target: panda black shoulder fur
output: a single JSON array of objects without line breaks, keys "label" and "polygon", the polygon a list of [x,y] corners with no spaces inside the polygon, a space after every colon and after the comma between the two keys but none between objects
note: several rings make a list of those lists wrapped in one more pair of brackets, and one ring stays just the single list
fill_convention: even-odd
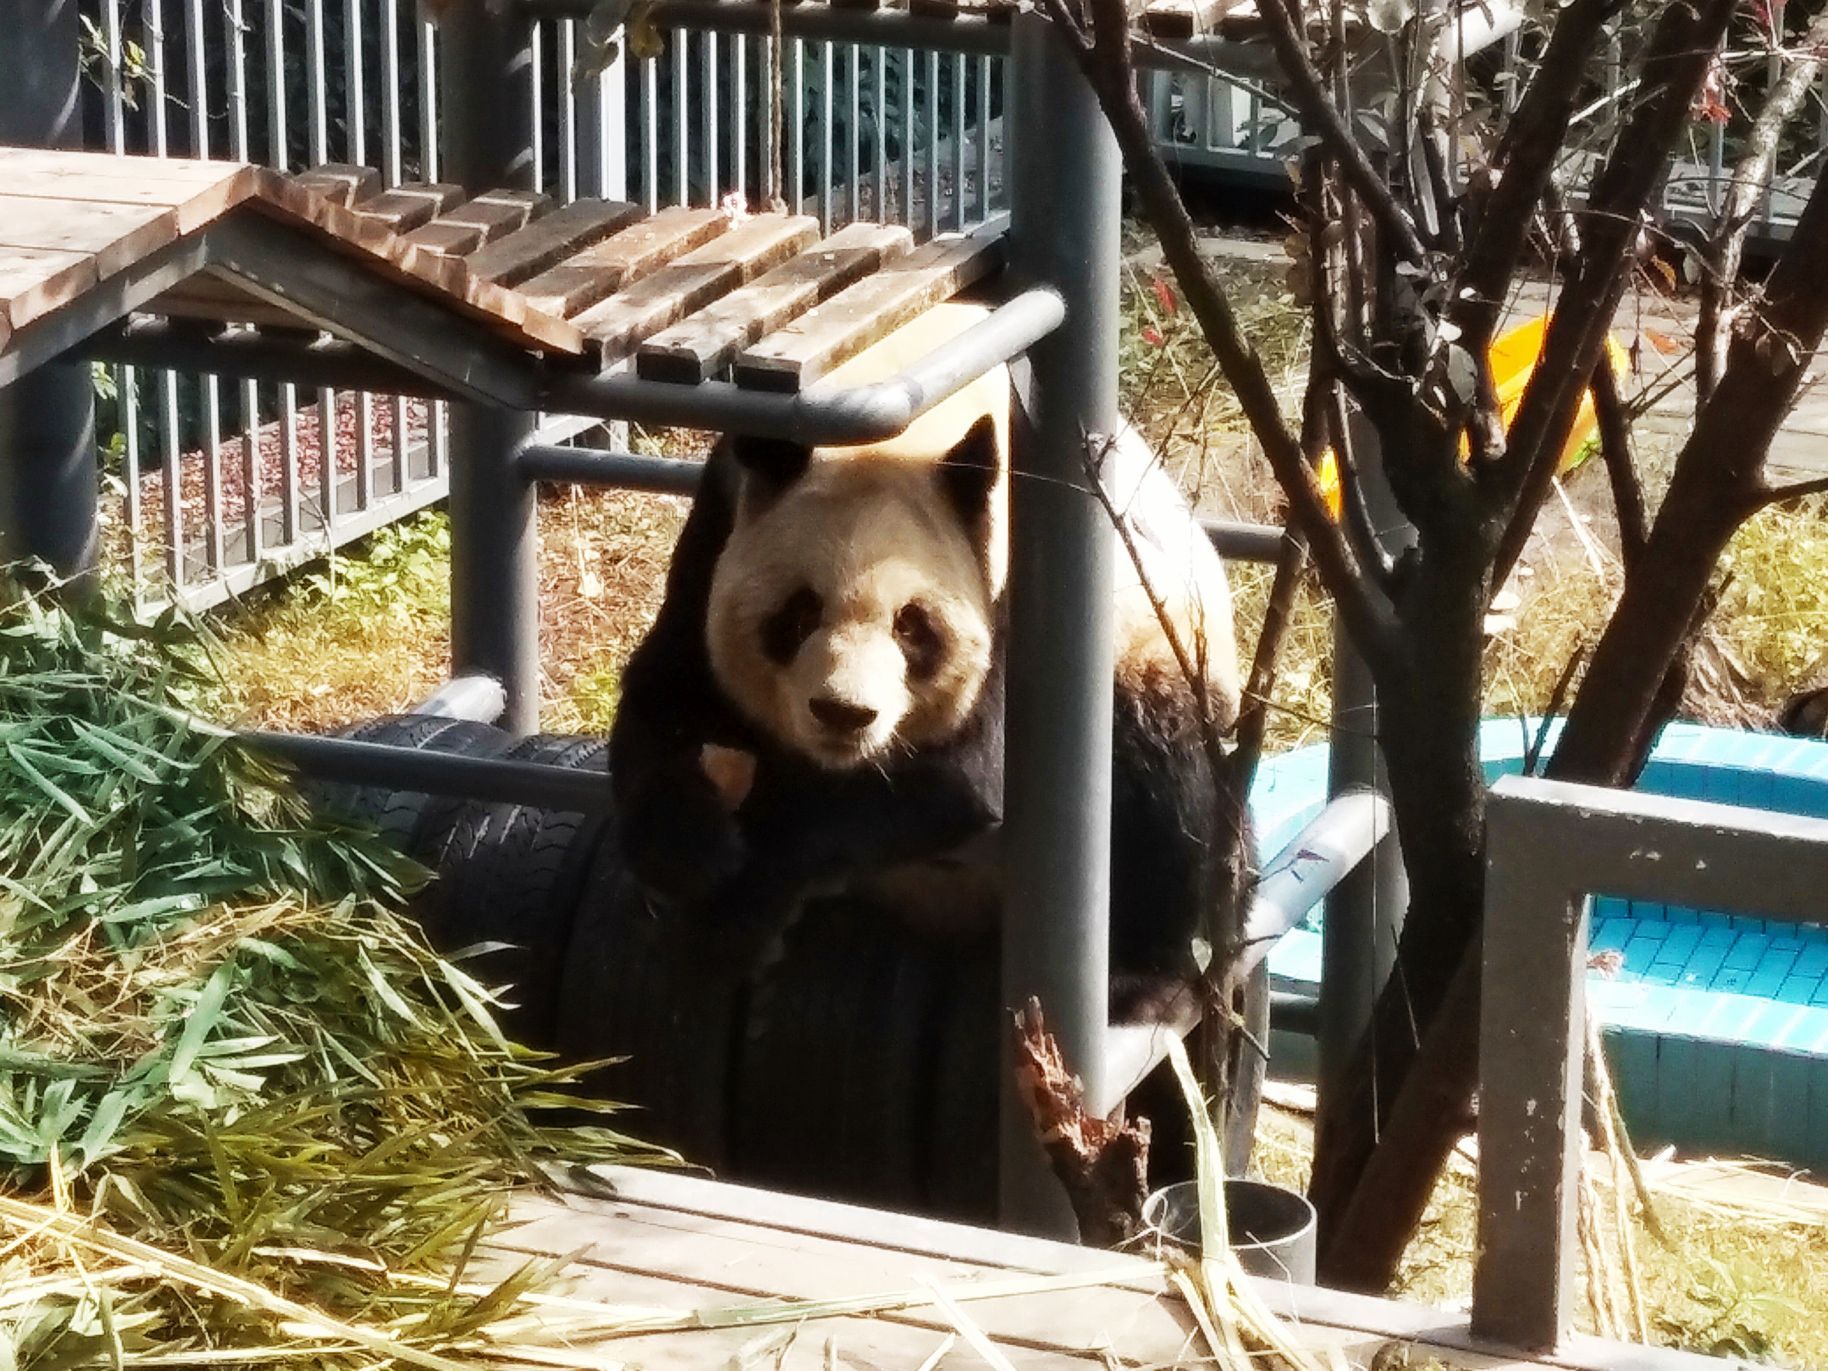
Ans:
[{"label": "panda black shoulder fur", "polygon": [[[999,825],[1002,809],[1009,377],[1000,367],[925,415],[894,441],[867,447],[817,450],[775,441],[725,437],[714,450],[675,550],[658,619],[627,664],[609,755],[623,850],[631,872],[654,895],[694,917],[692,927],[752,957],[813,893],[952,869]],[[1240,816],[1222,813],[1193,691],[1159,619],[1158,601],[1204,670],[1207,706],[1220,730],[1234,722],[1240,691],[1226,572],[1182,495],[1138,435],[1125,430],[1106,457],[1104,480],[1132,535],[1116,562],[1111,951],[1114,1018],[1132,1018],[1191,970],[1191,939],[1220,887],[1219,838]],[[982,307],[956,303],[931,312],[847,365],[836,380],[855,385],[892,374],[983,314]],[[728,748],[755,758],[746,794],[733,799],[714,782],[706,749]],[[972,857],[965,870],[980,879],[995,865]]]}]

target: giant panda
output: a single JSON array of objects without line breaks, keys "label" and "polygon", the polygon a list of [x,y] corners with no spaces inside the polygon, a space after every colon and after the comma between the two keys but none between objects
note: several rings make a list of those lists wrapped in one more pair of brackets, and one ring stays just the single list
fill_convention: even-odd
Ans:
[{"label": "giant panda", "polygon": [[[658,616],[627,662],[608,757],[625,865],[656,903],[687,923],[695,956],[726,952],[749,968],[812,894],[867,888],[927,932],[968,933],[996,915],[994,836],[1002,814],[1010,374],[999,366],[886,442],[838,449],[727,435],[713,449],[673,555]],[[1192,940],[1221,885],[1221,838],[1243,816],[1224,812],[1198,701],[1221,733],[1235,723],[1240,693],[1230,594],[1223,564],[1178,488],[1138,435],[1126,428],[1103,456],[1103,482],[1129,533],[1117,553],[1110,963],[1114,1019],[1141,1018],[1192,971]],[[891,376],[983,317],[984,307],[955,302],[928,312],[834,373],[832,384],[857,385]],[[718,762],[734,755],[751,763],[735,782]],[[1185,660],[1197,660],[1204,688],[1189,683]],[[1165,611],[1183,654],[1162,626]]]}]

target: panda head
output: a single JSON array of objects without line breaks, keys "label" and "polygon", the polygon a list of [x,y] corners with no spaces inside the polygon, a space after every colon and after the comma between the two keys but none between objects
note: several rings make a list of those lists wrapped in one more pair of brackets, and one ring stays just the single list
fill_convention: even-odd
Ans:
[{"label": "panda head", "polygon": [[713,572],[706,624],[710,664],[719,685],[748,719],[779,745],[829,770],[849,770],[952,737],[970,717],[992,664],[995,607],[1001,588],[1002,423],[986,413],[939,456],[888,449],[814,450],[787,442],[745,438],[728,439],[742,476],[733,527]]}]

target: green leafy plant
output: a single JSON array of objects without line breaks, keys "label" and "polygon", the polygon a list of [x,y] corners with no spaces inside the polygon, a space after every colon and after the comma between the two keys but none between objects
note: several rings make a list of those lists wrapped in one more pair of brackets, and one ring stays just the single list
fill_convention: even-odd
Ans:
[{"label": "green leafy plant", "polygon": [[443,601],[448,595],[450,528],[448,516],[443,510],[430,510],[376,531],[359,557],[334,552],[326,559],[325,569],[302,578],[302,588],[307,603],[313,600],[344,606],[363,613],[390,614]]},{"label": "green leafy plant", "polygon": [[[278,769],[190,709],[212,678],[211,643],[175,613],[139,626],[110,599],[63,596],[9,572],[0,576],[0,1293],[0,1366],[121,1366],[131,1353],[236,1364],[234,1348],[318,1366],[439,1365],[443,1353],[482,1341],[531,1276],[464,1295],[456,1277],[517,1186],[542,1180],[542,1164],[667,1159],[602,1125],[555,1127],[550,1110],[612,1112],[571,1089],[581,1067],[563,1071],[502,1036],[489,990],[432,951],[402,911],[403,896],[426,874],[373,837],[312,818]],[[299,1335],[296,1302],[303,1300],[328,1321],[309,1339]],[[271,1293],[274,1298],[220,1297],[224,1282]]]}]

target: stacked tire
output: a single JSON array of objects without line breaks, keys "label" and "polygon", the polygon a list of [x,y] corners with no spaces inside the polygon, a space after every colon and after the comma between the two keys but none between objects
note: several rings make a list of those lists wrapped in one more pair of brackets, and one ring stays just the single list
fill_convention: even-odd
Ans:
[{"label": "stacked tire", "polygon": [[[627,873],[607,817],[377,788],[317,784],[307,790],[318,804],[348,819],[375,826],[436,874],[415,903],[430,940],[487,985],[505,987],[504,1026],[522,1041],[572,1063],[595,1063],[584,1088],[634,1110],[629,1130],[737,1181],[979,1223],[995,1221],[1000,1045],[1007,1032],[995,945],[935,950],[904,932],[892,913],[856,899],[814,903],[789,933],[781,959],[740,987],[692,972],[642,890]],[[517,739],[488,725],[416,716],[389,716],[346,735],[376,742],[602,772],[607,793],[606,746],[601,740],[546,734]],[[1177,1089],[1158,1074],[1136,1103],[1154,1118],[1164,1180],[1185,1160]],[[1242,1169],[1262,1065],[1247,1051],[1238,1064],[1240,1110],[1228,1132],[1228,1162]],[[1258,977],[1241,1007],[1258,1043],[1267,1006],[1267,977]]]}]

